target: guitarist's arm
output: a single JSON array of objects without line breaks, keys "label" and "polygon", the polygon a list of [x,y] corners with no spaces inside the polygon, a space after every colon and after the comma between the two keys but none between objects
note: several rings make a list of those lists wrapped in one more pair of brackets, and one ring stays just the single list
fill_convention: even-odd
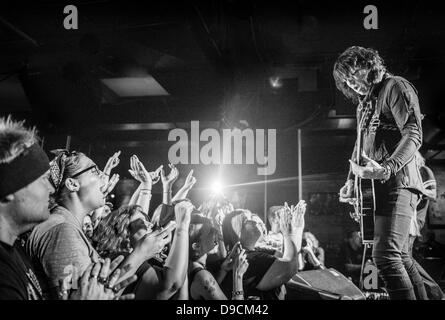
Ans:
[{"label": "guitarist's arm", "polygon": [[388,166],[391,174],[397,173],[414,155],[421,145],[422,138],[421,115],[418,98],[414,88],[399,80],[395,80],[388,92],[387,104],[383,107],[389,108],[392,115],[401,133],[401,139],[391,157],[382,163],[383,166]]},{"label": "guitarist's arm", "polygon": [[[355,143],[354,146],[354,148],[351,156],[350,159],[351,160],[355,162],[356,162],[357,154],[357,143]],[[349,169],[348,175],[347,177],[347,181],[351,180],[354,181],[354,175],[352,170],[352,166],[350,164]]]}]

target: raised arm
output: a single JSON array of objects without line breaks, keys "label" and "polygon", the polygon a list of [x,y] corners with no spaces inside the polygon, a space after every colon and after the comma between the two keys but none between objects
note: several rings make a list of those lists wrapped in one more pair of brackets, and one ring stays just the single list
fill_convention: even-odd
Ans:
[{"label": "raised arm", "polygon": [[135,243],[133,251],[126,257],[120,268],[122,271],[120,276],[119,281],[122,281],[130,277],[135,274],[138,268],[146,261],[152,258],[157,254],[161,252],[164,247],[169,243],[170,239],[170,234],[174,229],[176,227],[176,223],[172,222],[171,224],[164,229],[159,229],[152,232],[148,233],[141,238],[134,241]]},{"label": "raised arm", "polygon": [[240,242],[237,242],[234,246],[230,252],[225,258],[223,262],[222,262],[218,272],[216,275],[216,279],[219,285],[220,284],[222,283],[229,271],[233,270],[233,269],[235,261],[235,258],[240,250]]},{"label": "raised arm", "polygon": [[157,299],[168,299],[178,291],[183,285],[187,275],[189,256],[189,227],[191,215],[194,206],[188,201],[184,201],[177,204],[174,209],[175,211],[175,217],[177,226],[173,240],[171,249],[164,265],[163,272],[163,280],[160,285],[160,289],[157,295]]},{"label": "raised arm", "polygon": [[249,265],[247,260],[247,256],[244,249],[241,249],[239,246],[238,252],[234,259],[233,276],[233,285],[232,300],[244,300],[243,281],[243,277]]},{"label": "raised arm", "polygon": [[168,164],[171,170],[168,176],[165,176],[165,173],[163,169],[161,169],[161,177],[163,188],[163,204],[170,205],[171,205],[172,201],[172,188],[174,183],[178,177],[179,173],[177,168],[172,164]]},{"label": "raised arm", "polygon": [[[142,178],[137,175],[138,170],[133,170],[133,166],[135,166],[135,169],[139,167],[134,165],[134,160],[131,159],[134,157],[130,158],[130,165],[131,169],[127,171],[129,171],[133,178],[140,182],[139,186],[137,188],[131,197],[130,201],[127,205],[136,205],[139,199],[139,195],[141,191],[141,189],[146,189],[143,191],[147,191],[147,189],[152,189],[153,185],[154,185],[158,182],[160,178],[160,174],[162,167],[162,165],[153,172],[149,172],[150,177],[152,182],[152,186],[151,188],[142,182],[141,183]],[[139,159],[138,160],[140,163]],[[144,178],[147,179],[149,178]]]},{"label": "raised arm", "polygon": [[304,225],[304,215],[306,208],[305,202],[303,200],[298,203],[296,207],[292,206],[290,209],[285,203],[285,210],[280,216],[280,227],[284,240],[284,250],[282,258],[277,258],[263,277],[257,287],[257,289],[264,291],[276,288],[290,280],[298,271],[298,254],[301,249],[301,244]]},{"label": "raised arm", "polygon": [[152,188],[153,184],[152,179],[150,173],[146,170],[144,166],[139,160],[137,156],[133,155],[130,160],[130,165],[131,169],[129,171],[133,178],[140,182],[139,190],[137,199],[135,204],[141,207],[143,212],[146,214],[148,214],[150,202],[152,195]]},{"label": "raised arm", "polygon": [[172,199],[172,202],[179,200],[181,200],[187,198],[188,193],[196,182],[196,178],[194,177],[193,176],[193,169],[192,169],[187,176],[184,184],[178,191]]},{"label": "raised arm", "polygon": [[140,190],[142,187],[140,183],[137,189],[136,189],[131,198],[128,204],[130,206],[135,205],[137,200],[138,200],[139,195],[140,191]]}]

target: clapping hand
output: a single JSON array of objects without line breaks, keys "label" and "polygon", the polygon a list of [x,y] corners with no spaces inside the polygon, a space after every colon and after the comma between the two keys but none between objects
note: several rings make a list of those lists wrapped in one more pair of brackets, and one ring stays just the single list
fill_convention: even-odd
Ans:
[{"label": "clapping hand", "polygon": [[102,191],[105,197],[113,190],[120,178],[119,174],[113,174],[112,178],[108,180],[106,186],[105,184],[102,190]]},{"label": "clapping hand", "polygon": [[142,163],[135,154],[130,159],[130,168],[132,168],[128,170],[134,179],[142,183],[148,183],[151,185],[152,181],[151,176],[147,171]]},{"label": "clapping hand", "polygon": [[163,167],[163,165],[159,166],[155,171],[151,172],[149,172],[152,179],[152,183],[153,185],[157,183],[160,179],[160,174]]},{"label": "clapping hand", "polygon": [[279,214],[279,222],[280,230],[283,235],[283,236],[288,235],[292,233],[292,228],[291,223],[292,217],[291,212],[291,208],[289,208],[286,202],[284,208]]},{"label": "clapping hand", "polygon": [[192,169],[187,176],[184,184],[183,188],[187,189],[191,189],[196,182],[197,181],[195,177],[193,175],[193,169]]},{"label": "clapping hand", "polygon": [[193,204],[189,201],[182,201],[178,203],[177,203],[174,208],[175,214],[175,221],[177,222],[178,226],[182,226],[187,228],[187,231],[190,223],[191,215],[191,214],[194,208]]},{"label": "clapping hand", "polygon": [[161,170],[161,178],[164,188],[168,187],[171,188],[171,187],[178,177],[179,176],[179,172],[177,168],[172,164],[169,164],[169,166],[171,170],[167,177],[165,174],[163,167]]},{"label": "clapping hand", "polygon": [[292,220],[292,226],[294,230],[299,229],[303,230],[305,222],[304,217],[306,211],[306,207],[307,207],[306,203],[304,200],[300,200],[296,206],[292,206],[291,208]]},{"label": "clapping hand", "polygon": [[108,160],[103,171],[103,175],[102,178],[104,182],[104,186],[101,189],[101,190],[105,197],[113,190],[119,180],[119,175],[114,173],[110,180],[110,177],[111,171],[118,165],[120,161],[119,157],[122,151],[118,151],[113,154]]},{"label": "clapping hand", "polygon": [[146,234],[145,236],[138,241],[135,247],[135,250],[138,250],[147,260],[152,258],[161,252],[165,246],[169,243],[171,239],[170,235],[172,231],[176,228],[176,223],[172,220],[165,228],[161,228]]},{"label": "clapping hand", "polygon": [[121,151],[117,151],[119,152],[115,152],[108,160],[105,166],[103,171],[105,175],[109,178],[112,170],[113,169],[118,165],[120,161],[119,157],[121,153]]},{"label": "clapping hand", "polygon": [[130,284],[136,281],[137,277],[136,274],[116,284],[121,274],[121,269],[117,269],[120,263],[124,260],[124,256],[119,256],[111,262],[108,258],[102,263],[101,262],[93,263],[85,270],[82,276],[78,281],[78,290],[70,290],[69,287],[71,280],[72,280],[70,276],[66,277],[60,284],[60,291],[59,295],[62,300],[129,300],[135,298],[134,294],[121,295],[122,291]]},{"label": "clapping hand", "polygon": [[245,250],[240,248],[242,250],[239,250],[237,255],[234,258],[234,263],[233,267],[234,271],[234,276],[237,276],[242,277],[248,268],[249,264],[247,260],[247,256],[245,252]]},{"label": "clapping hand", "polygon": [[284,209],[280,215],[280,228],[283,235],[287,234],[288,235],[296,234],[304,229],[305,219],[304,221],[304,216],[306,209],[306,204],[304,200],[300,200],[296,206],[292,205],[291,204],[291,208],[285,201]]},{"label": "clapping hand", "polygon": [[227,272],[228,272],[233,269],[235,260],[233,259],[237,256],[241,249],[241,245],[240,242],[237,242],[234,246],[221,265],[221,269]]}]

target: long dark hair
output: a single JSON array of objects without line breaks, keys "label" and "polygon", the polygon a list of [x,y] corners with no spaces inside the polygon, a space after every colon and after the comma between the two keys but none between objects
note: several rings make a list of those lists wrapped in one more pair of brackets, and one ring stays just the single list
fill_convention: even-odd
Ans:
[{"label": "long dark hair", "polygon": [[226,215],[224,218],[222,227],[224,243],[229,250],[233,248],[233,247],[241,238],[241,233],[246,221],[247,221],[246,212],[250,212],[247,210],[241,209],[237,209],[232,212]]},{"label": "long dark hair", "polygon": [[131,252],[130,234],[129,230],[130,218],[136,211],[141,211],[141,207],[137,205],[131,205],[129,206],[123,206],[111,212],[108,216],[101,220],[93,234],[93,241],[96,245],[96,249],[101,256],[114,257],[122,253],[125,254]]},{"label": "long dark hair", "polygon": [[352,46],[345,50],[338,58],[334,65],[333,71],[333,75],[337,88],[349,99],[356,104],[359,102],[359,95],[346,84],[346,79],[350,78],[354,72],[361,69],[370,70],[367,80],[368,84],[374,84],[378,82],[387,71],[383,60],[377,51],[371,48],[366,48],[358,46]]},{"label": "long dark hair", "polygon": [[217,236],[218,232],[216,228],[214,228],[210,219],[202,215],[198,214],[192,214],[190,223],[189,228],[189,256],[192,261],[196,260],[200,258],[197,254],[193,249],[193,243],[199,242],[202,236],[205,232],[209,232],[216,236]]}]

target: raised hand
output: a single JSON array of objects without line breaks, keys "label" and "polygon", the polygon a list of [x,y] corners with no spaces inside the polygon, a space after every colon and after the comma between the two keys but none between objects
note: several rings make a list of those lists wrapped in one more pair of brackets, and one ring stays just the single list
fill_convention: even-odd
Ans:
[{"label": "raised hand", "polygon": [[[99,262],[91,264],[84,272],[82,276],[79,280],[78,289],[70,292],[68,289],[70,277],[65,278],[60,285],[60,298],[63,300],[105,300],[122,299],[122,300],[135,299],[133,294],[121,296],[119,292],[137,279],[135,275],[123,281],[117,285],[115,284],[121,272],[120,269],[115,270],[118,265],[122,262],[123,258],[121,255],[112,262],[111,264],[109,259],[105,259],[103,264]],[[113,272],[111,276],[109,272]]]},{"label": "raised hand", "polygon": [[169,243],[171,239],[170,234],[176,227],[176,222],[172,221],[164,228],[159,229],[147,234],[136,243],[135,250],[139,251],[147,260],[150,259],[160,253],[165,246]]},{"label": "raised hand", "polygon": [[153,185],[152,179],[152,175],[147,171],[142,163],[135,154],[130,159],[130,168],[132,168],[128,170],[134,179],[142,183],[151,189],[152,183]]},{"label": "raised hand", "polygon": [[244,249],[242,249],[234,258],[234,265],[233,267],[234,271],[234,275],[237,276],[242,277],[248,268],[249,264],[247,260],[247,256]]},{"label": "raised hand", "polygon": [[175,220],[178,225],[185,226],[189,227],[188,226],[190,222],[191,214],[194,208],[193,204],[191,202],[187,201],[182,201],[177,204],[176,204],[174,208],[175,214]]},{"label": "raised hand", "polygon": [[162,167],[161,172],[161,177],[162,183],[164,187],[171,187],[178,177],[179,176],[179,172],[177,168],[172,164],[169,164],[169,166],[171,170],[167,177],[166,175],[165,177],[165,173]]},{"label": "raised hand", "polygon": [[120,178],[119,174],[113,174],[112,178],[110,179],[109,180],[107,184],[104,187],[102,191],[105,197],[113,190]]},{"label": "raised hand", "polygon": [[291,209],[292,220],[291,221],[293,232],[295,232],[297,228],[298,229],[303,230],[305,222],[304,217],[306,210],[307,205],[306,204],[304,200],[300,200],[296,206],[292,206]]},{"label": "raised hand", "polygon": [[163,167],[163,165],[159,166],[155,171],[151,172],[150,171],[150,175],[152,179],[152,183],[153,185],[157,183],[160,179],[160,174]]},{"label": "raised hand", "polygon": [[103,171],[105,175],[109,177],[111,173],[111,170],[115,168],[119,163],[120,161],[119,157],[121,153],[121,151],[117,151],[119,152],[114,153],[108,160],[106,165]]},{"label": "raised hand", "polygon": [[234,246],[221,265],[221,269],[228,272],[233,269],[234,263],[234,257],[236,257],[239,253],[241,249],[241,245],[240,242],[237,242]]},{"label": "raised hand", "polygon": [[280,230],[283,235],[283,236],[288,235],[292,233],[292,227],[291,223],[292,219],[291,209],[288,205],[286,201],[284,207],[279,216],[279,222]]},{"label": "raised hand", "polygon": [[345,184],[340,190],[339,195],[339,201],[343,203],[348,203],[352,205],[353,205],[355,200],[353,197],[354,181],[352,180],[348,180]]},{"label": "raised hand", "polygon": [[191,189],[196,182],[197,181],[195,177],[193,175],[193,169],[192,169],[187,176],[184,184],[183,188],[190,189]]}]

